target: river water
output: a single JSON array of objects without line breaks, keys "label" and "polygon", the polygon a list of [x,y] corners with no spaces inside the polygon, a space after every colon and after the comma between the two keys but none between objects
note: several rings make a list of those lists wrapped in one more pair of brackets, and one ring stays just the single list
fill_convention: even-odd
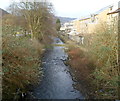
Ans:
[{"label": "river water", "polygon": [[54,47],[53,48],[48,50],[45,55],[43,59],[42,65],[43,67],[44,75],[42,80],[40,84],[35,87],[34,88],[32,92],[31,91],[32,95],[31,98],[34,99],[84,99],[84,98],[80,92],[75,89],[74,89],[73,85],[75,82],[73,81],[71,76],[69,72],[69,67],[68,67],[64,64],[64,60],[66,60],[68,56],[65,52],[64,49],[65,47],[61,45],[64,45],[64,43],[58,38],[54,38],[54,40],[53,44],[60,44],[58,45],[54,45]]}]

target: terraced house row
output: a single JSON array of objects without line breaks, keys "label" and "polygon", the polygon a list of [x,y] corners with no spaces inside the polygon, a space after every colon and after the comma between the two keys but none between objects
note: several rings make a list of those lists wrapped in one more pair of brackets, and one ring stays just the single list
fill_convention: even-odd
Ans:
[{"label": "terraced house row", "polygon": [[64,26],[60,29],[63,30],[65,30],[71,39],[75,40],[80,43],[83,44],[84,44],[83,41],[85,36],[92,36],[97,32],[95,31],[103,26],[107,25],[107,27],[111,29],[111,26],[114,30],[114,33],[117,33],[118,26],[116,25],[118,25],[118,21],[120,10],[120,1],[118,2],[117,2],[104,8],[103,8],[100,10],[96,12],[95,13],[85,17],[78,19],[72,21],[66,24],[65,22]]}]

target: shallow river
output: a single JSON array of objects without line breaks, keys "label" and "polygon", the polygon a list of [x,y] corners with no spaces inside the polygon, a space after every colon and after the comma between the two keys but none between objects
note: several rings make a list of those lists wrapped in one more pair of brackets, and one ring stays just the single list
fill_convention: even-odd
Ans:
[{"label": "shallow river", "polygon": [[84,99],[84,98],[80,92],[73,88],[73,84],[75,83],[72,79],[72,78],[69,72],[69,68],[64,64],[64,60],[66,60],[68,56],[65,52],[64,50],[64,46],[61,46],[65,44],[58,38],[54,38],[54,43],[52,44],[59,44],[58,46],[56,45],[51,49],[48,50],[45,55],[43,59],[43,60],[42,64],[43,63],[42,67],[43,65],[44,76],[40,84],[36,86],[33,90],[32,95],[33,95],[32,99]]}]

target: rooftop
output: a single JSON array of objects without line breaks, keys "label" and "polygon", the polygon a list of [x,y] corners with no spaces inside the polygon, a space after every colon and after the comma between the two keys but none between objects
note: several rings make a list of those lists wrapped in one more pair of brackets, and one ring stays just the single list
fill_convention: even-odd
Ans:
[{"label": "rooftop", "polygon": [[118,9],[114,11],[107,14],[107,15],[112,14],[119,13],[120,12],[120,8],[118,8]]}]

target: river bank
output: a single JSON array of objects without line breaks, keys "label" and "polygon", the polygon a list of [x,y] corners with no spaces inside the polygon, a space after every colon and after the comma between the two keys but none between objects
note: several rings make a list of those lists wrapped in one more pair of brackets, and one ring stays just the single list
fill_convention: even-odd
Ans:
[{"label": "river bank", "polygon": [[[70,71],[73,76],[72,76],[76,83],[75,87],[81,92],[85,95],[85,98],[90,99],[117,99],[117,85],[116,80],[117,82],[116,76],[117,78],[116,74],[118,73],[116,70],[116,66],[112,66],[115,67],[111,69],[111,67],[106,65],[104,67],[104,62],[105,64],[106,60],[102,60],[102,58],[107,59],[106,57],[103,57],[99,55],[103,53],[99,53],[104,51],[106,54],[110,54],[108,53],[107,53],[103,50],[99,51],[101,50],[98,49],[94,50],[92,48],[94,47],[87,47],[80,45],[77,44],[71,40],[64,36],[64,38],[62,35],[63,40],[65,40],[65,43],[68,48],[66,51],[68,54],[69,58],[67,62],[65,63],[68,65],[70,65]],[[100,58],[101,59],[96,58],[98,55]],[[97,46],[100,48],[101,48],[101,46]],[[96,51],[97,50],[98,50],[98,53]],[[99,61],[100,59],[101,61],[101,62]],[[96,53],[96,54],[93,53]]]},{"label": "river bank", "polygon": [[68,51],[69,59],[66,63],[68,65],[70,65],[70,71],[74,81],[76,81],[75,85],[74,85],[76,89],[77,89],[83,93],[81,94],[84,94],[86,99],[94,99],[95,97],[95,92],[94,94],[95,89],[95,85],[94,85],[90,82],[93,80],[92,75],[91,75],[94,69],[94,66],[93,61],[89,60],[88,57],[86,57],[84,52],[78,48],[74,48],[72,49],[71,49]]}]

